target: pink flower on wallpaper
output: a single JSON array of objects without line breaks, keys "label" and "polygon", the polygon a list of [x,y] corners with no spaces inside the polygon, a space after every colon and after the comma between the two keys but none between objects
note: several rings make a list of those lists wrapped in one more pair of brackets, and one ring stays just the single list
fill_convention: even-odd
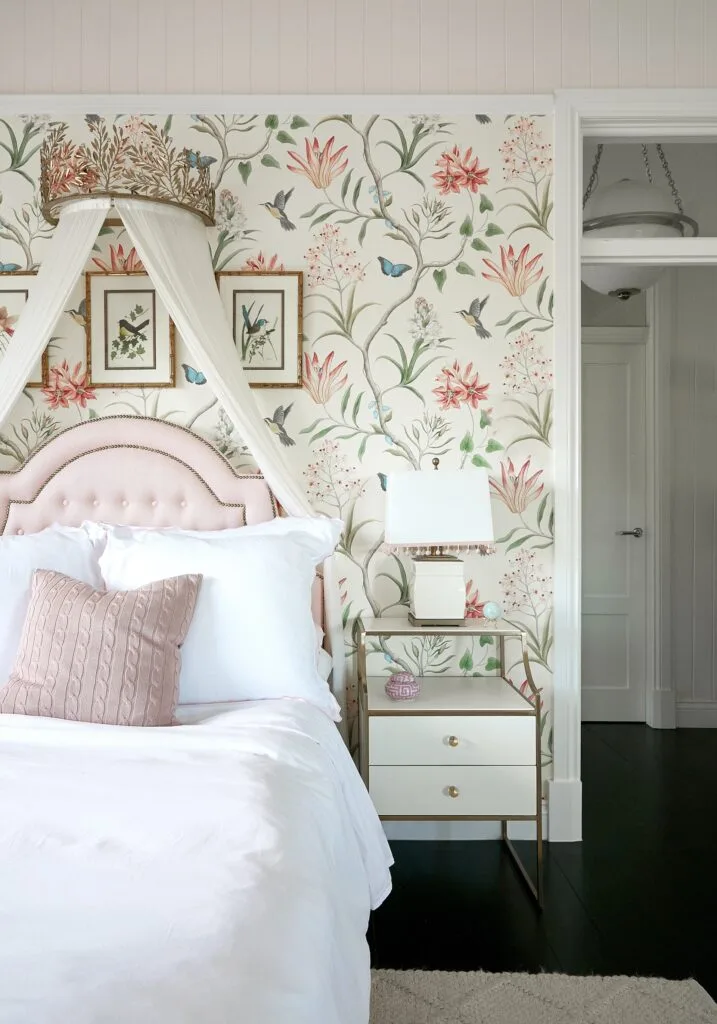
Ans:
[{"label": "pink flower on wallpaper", "polygon": [[517,474],[511,458],[501,464],[501,479],[500,483],[491,478],[490,486],[493,493],[513,514],[522,514],[528,506],[542,494],[545,486],[539,481],[543,471],[538,469],[532,476],[528,476],[531,458],[525,460]]},{"label": "pink flower on wallpaper", "polygon": [[43,394],[47,403],[51,409],[69,408],[71,402],[84,410],[87,406],[87,402],[96,399],[96,391],[89,384],[89,371],[82,371],[82,363],[78,362],[71,371],[66,359],[61,364],[53,366],[50,370],[50,384],[42,389]]},{"label": "pink flower on wallpaper", "polygon": [[486,259],[482,260],[492,273],[481,273],[484,279],[500,283],[511,296],[518,297],[523,296],[531,286],[539,280],[543,273],[543,268],[539,265],[544,254],[540,253],[528,261],[529,244],[526,244],[516,258],[512,244],[506,250],[504,246],[500,246],[501,267],[499,267],[491,260]]},{"label": "pink flower on wallpaper", "polygon": [[476,194],[481,186],[487,184],[489,168],[480,168],[478,156],[474,157],[470,146],[462,157],[459,148],[456,144],[451,151],[444,152],[435,164],[440,169],[432,175],[436,187],[442,195],[457,193],[464,189]]},{"label": "pink flower on wallpaper", "polygon": [[267,260],[261,250],[256,257],[251,257],[247,258],[243,269],[257,272],[283,272],[285,268],[283,263],[280,262],[278,254],[275,254]]},{"label": "pink flower on wallpaper", "polygon": [[93,257],[93,263],[101,270],[106,273],[140,273],[144,272],[145,268],[134,246],[130,249],[126,256],[122,244],[116,246],[110,245],[109,250],[110,260],[109,264],[100,258]]},{"label": "pink flower on wallpaper", "polygon": [[473,580],[471,579],[466,582],[466,594],[465,617],[469,619],[480,619],[484,618],[484,602],[479,600],[479,593],[477,588],[473,589]]},{"label": "pink flower on wallpaper", "polygon": [[5,333],[8,337],[12,337],[14,333],[14,326],[18,319],[18,315],[10,315],[6,306],[0,306],[0,335]]},{"label": "pink flower on wallpaper", "polygon": [[289,151],[289,156],[295,161],[297,165],[287,164],[287,170],[305,176],[315,188],[325,189],[348,167],[348,158],[341,159],[347,148],[345,145],[334,153],[332,152],[335,139],[332,135],[322,148],[315,136],[312,142],[305,137],[305,161],[295,151]]},{"label": "pink flower on wallpaper", "polygon": [[451,409],[459,409],[462,404],[467,404],[473,409],[477,409],[479,403],[487,400],[490,384],[481,384],[478,372],[473,372],[473,364],[469,362],[463,371],[457,361],[451,367],[444,367],[435,379],[439,386],[433,389],[433,394],[437,396],[439,407],[444,411]]},{"label": "pink flower on wallpaper", "polygon": [[333,349],[320,364],[316,351],[310,358],[308,353],[304,353],[304,386],[316,404],[326,404],[330,398],[344,387],[348,379],[348,375],[343,373],[347,364],[345,360],[335,366],[332,365],[335,355]]}]

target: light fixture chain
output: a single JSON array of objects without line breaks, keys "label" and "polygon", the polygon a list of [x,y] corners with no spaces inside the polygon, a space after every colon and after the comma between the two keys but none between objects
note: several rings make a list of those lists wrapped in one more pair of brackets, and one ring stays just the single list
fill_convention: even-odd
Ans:
[{"label": "light fixture chain", "polygon": [[643,161],[647,178],[650,185],[654,184],[649,159],[648,149],[646,144],[642,144],[641,150],[642,148]]},{"label": "light fixture chain", "polygon": [[680,214],[684,214],[684,210],[682,200],[678,190],[664,151],[662,145],[658,143],[656,149],[668,183],[670,187],[672,196],[676,206]]},{"label": "light fixture chain", "polygon": [[583,209],[594,190],[594,189],[597,182],[599,166],[604,148],[603,144],[597,144],[595,157],[587,187],[583,197]]}]

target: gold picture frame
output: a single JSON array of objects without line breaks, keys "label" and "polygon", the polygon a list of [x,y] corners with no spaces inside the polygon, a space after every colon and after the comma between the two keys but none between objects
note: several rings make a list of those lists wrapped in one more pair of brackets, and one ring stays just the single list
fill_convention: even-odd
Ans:
[{"label": "gold picture frame", "polygon": [[168,388],[176,386],[175,360],[176,356],[175,326],[156,293],[156,289],[145,270],[128,272],[87,271],[85,275],[85,310],[86,362],[91,388]]},{"label": "gold picture frame", "polygon": [[[0,309],[5,309],[5,314],[14,317],[18,316],[29,296],[29,288],[11,287],[5,285],[6,278],[18,280],[24,278],[32,280],[36,279],[37,271],[20,270],[4,271],[0,273]],[[41,358],[38,373],[26,383],[25,388],[37,389],[49,386],[49,352],[46,346]],[[0,343],[6,340],[6,334],[0,325]],[[12,296],[14,301],[3,302],[3,295]],[[0,352],[4,350],[6,344],[0,344]],[[20,301],[22,305],[18,308]],[[24,299],[20,297],[24,295]]]},{"label": "gold picture frame", "polygon": [[303,328],[303,271],[235,271],[221,271],[216,273],[217,286],[231,327],[233,337],[252,388],[302,388]]}]

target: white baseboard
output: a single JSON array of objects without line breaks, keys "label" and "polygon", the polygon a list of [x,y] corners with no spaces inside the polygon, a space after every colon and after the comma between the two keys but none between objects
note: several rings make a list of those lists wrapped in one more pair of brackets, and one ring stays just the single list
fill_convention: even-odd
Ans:
[{"label": "white baseboard", "polygon": [[678,701],[676,707],[676,719],[678,728],[717,728],[717,701]]},{"label": "white baseboard", "polygon": [[[381,822],[388,840],[500,840],[500,822],[484,821],[468,821],[454,820],[452,821],[387,821]],[[516,821],[509,823],[509,835],[511,839],[522,840],[535,840],[535,826],[532,822]],[[544,805],[543,810],[543,833],[547,836],[548,811]]]},{"label": "white baseboard", "polygon": [[646,724],[655,729],[675,729],[677,724],[676,703],[674,691],[662,690],[654,690],[648,693],[646,709]]},{"label": "white baseboard", "polygon": [[549,780],[547,784],[548,804],[550,808],[548,838],[549,842],[578,842],[582,840],[582,784],[580,780]]}]

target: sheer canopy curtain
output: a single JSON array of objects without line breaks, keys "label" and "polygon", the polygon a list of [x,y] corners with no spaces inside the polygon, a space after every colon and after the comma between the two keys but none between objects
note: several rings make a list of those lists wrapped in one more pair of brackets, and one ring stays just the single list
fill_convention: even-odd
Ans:
[{"label": "sheer canopy curtain", "polygon": [[35,283],[20,317],[12,339],[0,361],[0,425],[6,422],[13,407],[32,375],[33,369],[40,360],[55,327],[84,268],[110,205],[110,200],[88,200],[66,209],[46,250]]},{"label": "sheer canopy curtain", "polygon": [[[197,216],[181,209],[149,202],[117,199],[115,205],[151,279],[191,354],[252,454],[272,491],[290,515],[307,516],[315,515],[296,473],[286,457],[276,438],[267,428],[246,378],[216,285],[205,228]],[[345,713],[345,653],[337,571],[333,558],[324,563],[324,582],[328,643],[333,656],[333,691]]]}]

